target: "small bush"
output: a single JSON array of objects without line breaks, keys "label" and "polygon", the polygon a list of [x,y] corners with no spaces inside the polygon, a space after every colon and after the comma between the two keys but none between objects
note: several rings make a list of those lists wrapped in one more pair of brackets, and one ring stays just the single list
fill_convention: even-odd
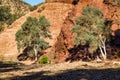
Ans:
[{"label": "small bush", "polygon": [[9,19],[11,14],[10,12],[10,8],[7,6],[0,6],[0,21],[5,21]]},{"label": "small bush", "polygon": [[39,61],[39,64],[49,64],[50,62],[49,58],[47,56],[43,55]]},{"label": "small bush", "polygon": [[11,14],[9,18],[6,22],[9,26],[10,25],[16,20],[22,16],[21,14]]},{"label": "small bush", "polygon": [[33,11],[37,9],[37,6],[31,6],[29,7],[30,11]]},{"label": "small bush", "polygon": [[4,26],[3,28],[2,23],[0,23],[0,31],[1,33],[4,29]]}]

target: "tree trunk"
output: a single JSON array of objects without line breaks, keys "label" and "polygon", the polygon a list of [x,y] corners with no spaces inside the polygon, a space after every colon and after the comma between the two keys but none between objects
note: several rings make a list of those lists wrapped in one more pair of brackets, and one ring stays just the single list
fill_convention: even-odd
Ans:
[{"label": "tree trunk", "polygon": [[37,58],[37,51],[35,47],[34,47],[35,59],[35,61],[39,60]]},{"label": "tree trunk", "polygon": [[101,46],[99,46],[100,51],[103,57],[104,59],[105,57],[105,56]]},{"label": "tree trunk", "polygon": [[108,59],[107,58],[107,55],[105,43],[104,44],[103,48],[104,52],[104,60]]},{"label": "tree trunk", "polygon": [[100,46],[99,44],[99,48],[104,60],[108,59],[107,58],[106,45],[105,47],[106,38],[103,39],[105,40],[103,40],[101,35],[99,35],[100,40],[101,44]]},{"label": "tree trunk", "polygon": [[102,61],[99,57],[98,55],[96,59],[96,60],[98,63]]}]

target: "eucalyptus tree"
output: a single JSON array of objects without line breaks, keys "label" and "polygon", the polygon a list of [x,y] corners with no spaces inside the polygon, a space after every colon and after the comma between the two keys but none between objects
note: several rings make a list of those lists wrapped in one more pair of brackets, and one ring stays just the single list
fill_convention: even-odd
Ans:
[{"label": "eucalyptus tree", "polygon": [[109,40],[110,30],[110,26],[106,25],[106,19],[105,19],[102,11],[96,7],[89,6],[84,8],[83,7],[82,16],[78,17],[75,21],[75,23],[72,29],[72,33],[76,33],[75,42],[76,45],[81,45],[79,44],[83,45],[88,44],[89,46],[89,52],[92,53],[96,52],[97,49],[99,49],[102,55],[104,60],[106,60],[107,56],[106,47],[106,41]]},{"label": "eucalyptus tree", "polygon": [[28,47],[32,48],[31,49],[29,49],[33,51],[35,56],[35,60],[37,60],[38,51],[40,51],[47,48],[48,46],[49,48],[49,43],[45,41],[45,38],[51,38],[50,32],[49,30],[50,24],[48,20],[43,16],[39,18],[40,19],[29,17],[27,18],[26,22],[22,25],[21,29],[17,31],[16,35],[16,39],[19,52],[20,52],[21,49],[24,49]]}]

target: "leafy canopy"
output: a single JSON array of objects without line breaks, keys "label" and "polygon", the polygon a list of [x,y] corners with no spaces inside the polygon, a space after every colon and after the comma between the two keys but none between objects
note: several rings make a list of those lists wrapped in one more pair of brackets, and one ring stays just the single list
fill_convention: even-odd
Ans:
[{"label": "leafy canopy", "polygon": [[[110,30],[108,26],[105,25],[106,21],[103,16],[102,10],[101,12],[97,7],[92,7],[91,6],[83,8],[82,14],[83,15],[79,17],[75,20],[75,24],[72,29],[72,33],[76,33],[75,42],[76,45],[83,45],[88,44],[89,46],[89,50],[92,54],[97,49],[99,45],[102,45],[101,40],[102,40],[106,39],[109,34],[109,30]],[[98,36],[102,36],[101,38]]]},{"label": "leafy canopy", "polygon": [[12,14],[10,8],[11,7],[5,6],[0,6],[0,31],[1,33],[4,29],[4,24],[11,25],[14,21],[20,17],[22,16],[19,14]]},{"label": "leafy canopy", "polygon": [[7,6],[0,6],[0,21],[7,21],[5,20],[9,19],[10,15],[11,17],[10,8]]},{"label": "leafy canopy", "polygon": [[34,47],[37,51],[40,50],[47,48],[49,46],[48,44],[44,39],[48,37],[49,38],[51,37],[49,29],[50,24],[47,19],[43,16],[39,18],[40,19],[30,17],[29,16],[24,24],[23,24],[21,29],[17,31],[16,35],[16,39],[19,52],[21,48],[24,49],[27,47],[31,47],[33,51],[33,49]]}]

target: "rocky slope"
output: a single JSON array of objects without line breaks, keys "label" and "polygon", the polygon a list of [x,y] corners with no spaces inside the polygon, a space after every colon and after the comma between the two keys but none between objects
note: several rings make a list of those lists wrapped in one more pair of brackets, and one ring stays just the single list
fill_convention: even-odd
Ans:
[{"label": "rocky slope", "polygon": [[1,2],[0,6],[9,6],[9,8],[10,8],[12,13],[15,14],[22,14],[23,15],[29,12],[30,12],[30,8],[29,10],[30,5],[20,0],[1,0]]},{"label": "rocky slope", "polygon": [[[0,34],[0,55],[1,55],[8,59],[7,60],[11,60],[15,61],[18,54],[17,49],[16,43],[15,40],[15,35],[16,31],[20,29],[21,26],[24,22],[28,16],[34,17],[38,17],[42,15],[43,15],[50,21],[51,25],[50,29],[52,37],[52,39],[51,40],[47,40],[50,44],[51,47],[49,49],[45,50],[45,52],[50,58],[54,60],[54,62],[61,62],[65,61],[65,60],[69,55],[69,50],[74,47],[74,35],[69,31],[71,30],[74,23],[75,18],[81,15],[82,8],[88,6],[95,6],[102,10],[104,13],[104,17],[110,21],[112,22],[111,30],[113,31],[113,36],[115,31],[118,29],[120,29],[119,25],[120,19],[120,8],[116,5],[112,5],[109,1],[111,2],[111,0],[107,0],[109,2],[107,3],[105,2],[106,0],[50,0],[46,0],[47,3],[45,3],[38,7],[38,9],[34,11],[27,14],[16,21],[12,24],[10,29],[6,29],[3,33]],[[76,4],[73,4],[74,1],[77,1]],[[9,59],[8,58],[9,56]]]},{"label": "rocky slope", "polygon": [[56,2],[60,2],[67,3],[71,3],[75,0],[45,0],[45,2],[49,3]]},{"label": "rocky slope", "polygon": [[[40,12],[38,11],[42,8],[40,7],[36,10],[22,17],[13,23],[10,27],[11,27],[10,29],[6,29],[5,31],[0,34],[0,50],[1,56],[5,57],[8,60],[11,60],[16,61],[16,58],[18,54],[17,48],[15,40],[15,35],[16,31],[20,29],[21,26],[25,21],[28,16],[35,17],[39,17],[43,15],[50,21],[51,25],[50,29],[52,37],[52,39],[51,40],[47,40],[50,44],[50,46],[52,46],[52,48],[49,49],[48,51],[47,49],[47,53],[51,53],[51,49],[54,49],[53,48],[53,45],[54,45],[61,30],[62,25],[66,17],[70,11],[72,7],[72,5],[63,3],[47,3],[41,6],[44,7],[44,10]],[[63,8],[64,6],[64,10]],[[9,59],[8,58],[9,56]]]}]

